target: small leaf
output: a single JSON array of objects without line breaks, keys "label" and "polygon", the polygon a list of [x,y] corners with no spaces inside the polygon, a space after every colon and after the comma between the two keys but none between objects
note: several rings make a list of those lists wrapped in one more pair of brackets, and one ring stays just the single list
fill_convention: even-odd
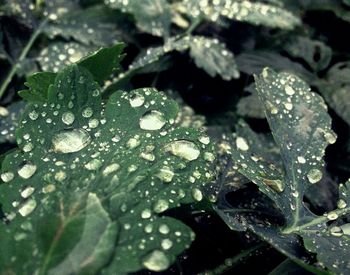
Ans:
[{"label": "small leaf", "polygon": [[171,10],[169,5],[166,0],[145,0],[141,1],[137,0],[131,0],[127,1],[119,0],[105,0],[106,4],[112,8],[121,10],[127,13],[131,13],[135,18],[138,28],[145,32],[149,33],[156,36],[162,36],[167,37],[169,36],[171,20]]},{"label": "small leaf", "polygon": [[259,3],[248,1],[222,0],[215,1],[211,0],[200,1],[192,0],[185,0],[183,4],[187,13],[194,17],[201,15],[211,21],[216,22],[221,17],[225,17],[229,19],[246,22],[256,25],[261,25],[269,27],[275,27],[290,30],[301,24],[300,19],[288,11],[283,8],[269,4]]},{"label": "small leaf", "polygon": [[32,75],[28,77],[26,83],[25,81],[25,86],[26,86],[30,89],[28,90],[23,90],[18,92],[19,95],[25,100],[34,102],[36,101],[41,102],[45,102],[47,98],[47,94],[49,86],[53,84],[56,77],[56,73],[44,72],[40,72]]}]

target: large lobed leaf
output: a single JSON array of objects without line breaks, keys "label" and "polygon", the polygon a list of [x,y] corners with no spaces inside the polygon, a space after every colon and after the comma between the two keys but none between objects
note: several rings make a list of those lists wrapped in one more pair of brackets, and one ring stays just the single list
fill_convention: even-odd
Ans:
[{"label": "large lobed leaf", "polygon": [[51,85],[43,87],[32,85],[33,90],[48,88],[46,100],[28,104],[24,112],[16,135],[19,148],[6,156],[2,164],[0,198],[5,224],[0,224],[0,265],[4,273],[29,274],[57,274],[84,273],[122,274],[139,270],[144,268],[155,271],[166,270],[174,261],[176,256],[189,246],[195,234],[183,223],[162,214],[167,210],[183,204],[202,200],[201,187],[212,177],[209,168],[213,159],[209,138],[198,130],[173,127],[178,111],[177,104],[162,93],[150,88],[140,89],[128,93],[120,91],[112,94],[106,103],[101,100],[101,89],[97,83],[96,75],[88,71],[90,67],[80,61],[79,65],[72,65],[59,72]]}]

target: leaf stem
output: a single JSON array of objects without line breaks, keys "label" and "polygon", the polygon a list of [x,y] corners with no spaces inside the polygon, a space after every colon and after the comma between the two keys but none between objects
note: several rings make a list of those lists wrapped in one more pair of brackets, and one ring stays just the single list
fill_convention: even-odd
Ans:
[{"label": "leaf stem", "polygon": [[222,274],[235,266],[245,259],[249,257],[255,252],[260,249],[264,247],[266,245],[263,243],[261,243],[248,249],[244,250],[237,255],[236,255],[231,258],[227,258],[224,263],[216,267],[215,269],[201,273],[199,274],[202,275],[207,275]]},{"label": "leaf stem", "polygon": [[16,73],[20,63],[24,60],[37,38],[41,33],[44,27],[48,21],[47,17],[46,19],[43,20],[35,31],[31,36],[28,42],[24,48],[23,49],[18,59],[12,64],[11,68],[2,84],[1,83],[0,92],[0,98],[2,97],[13,78]]},{"label": "leaf stem", "polygon": [[[325,223],[330,220],[326,217],[328,216],[322,216],[317,218],[316,218],[309,222],[299,226],[292,226],[287,228],[282,231],[282,234],[290,234],[304,231],[306,229],[309,227],[323,223]],[[347,208],[334,210],[329,212],[334,213],[338,215],[338,217],[345,215],[350,213],[350,207]]]}]

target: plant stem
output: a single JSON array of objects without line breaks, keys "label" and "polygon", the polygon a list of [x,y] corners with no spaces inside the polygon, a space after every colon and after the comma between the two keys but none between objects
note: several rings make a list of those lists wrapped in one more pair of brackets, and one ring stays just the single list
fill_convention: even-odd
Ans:
[{"label": "plant stem", "polygon": [[262,243],[248,249],[244,250],[237,255],[236,255],[231,258],[226,259],[225,262],[214,269],[209,271],[204,271],[206,272],[199,274],[202,275],[210,275],[221,274],[226,271],[232,268],[245,259],[251,256],[251,254],[264,247],[265,245],[266,244]]},{"label": "plant stem", "polygon": [[24,48],[23,49],[18,59],[12,64],[11,68],[2,84],[1,83],[0,92],[0,98],[2,97],[17,71],[19,65],[26,57],[29,51],[33,45],[38,36],[41,34],[43,28],[46,24],[48,20],[49,19],[44,19],[40,24],[33,34],[31,36],[28,42]]}]

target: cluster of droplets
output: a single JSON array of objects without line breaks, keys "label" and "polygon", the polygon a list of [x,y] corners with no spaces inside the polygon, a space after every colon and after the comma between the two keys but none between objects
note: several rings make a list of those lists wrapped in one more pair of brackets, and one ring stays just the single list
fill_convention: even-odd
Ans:
[{"label": "cluster of droplets", "polygon": [[65,66],[75,63],[88,54],[92,50],[86,47],[85,47],[80,44],[72,42],[68,43],[58,42],[53,44],[50,44],[48,48],[44,48],[40,53],[38,60],[41,66],[44,71],[48,71],[57,72]]},{"label": "cluster of droplets", "polygon": [[202,0],[198,1],[188,0],[184,0],[183,3],[184,9],[182,9],[193,17],[204,15],[209,19],[215,23],[222,16],[234,20],[247,22],[258,25],[263,25],[271,27],[277,27],[285,29],[291,29],[300,24],[300,20],[291,13],[279,7],[274,6],[262,3],[253,3],[250,1],[221,0]]}]

